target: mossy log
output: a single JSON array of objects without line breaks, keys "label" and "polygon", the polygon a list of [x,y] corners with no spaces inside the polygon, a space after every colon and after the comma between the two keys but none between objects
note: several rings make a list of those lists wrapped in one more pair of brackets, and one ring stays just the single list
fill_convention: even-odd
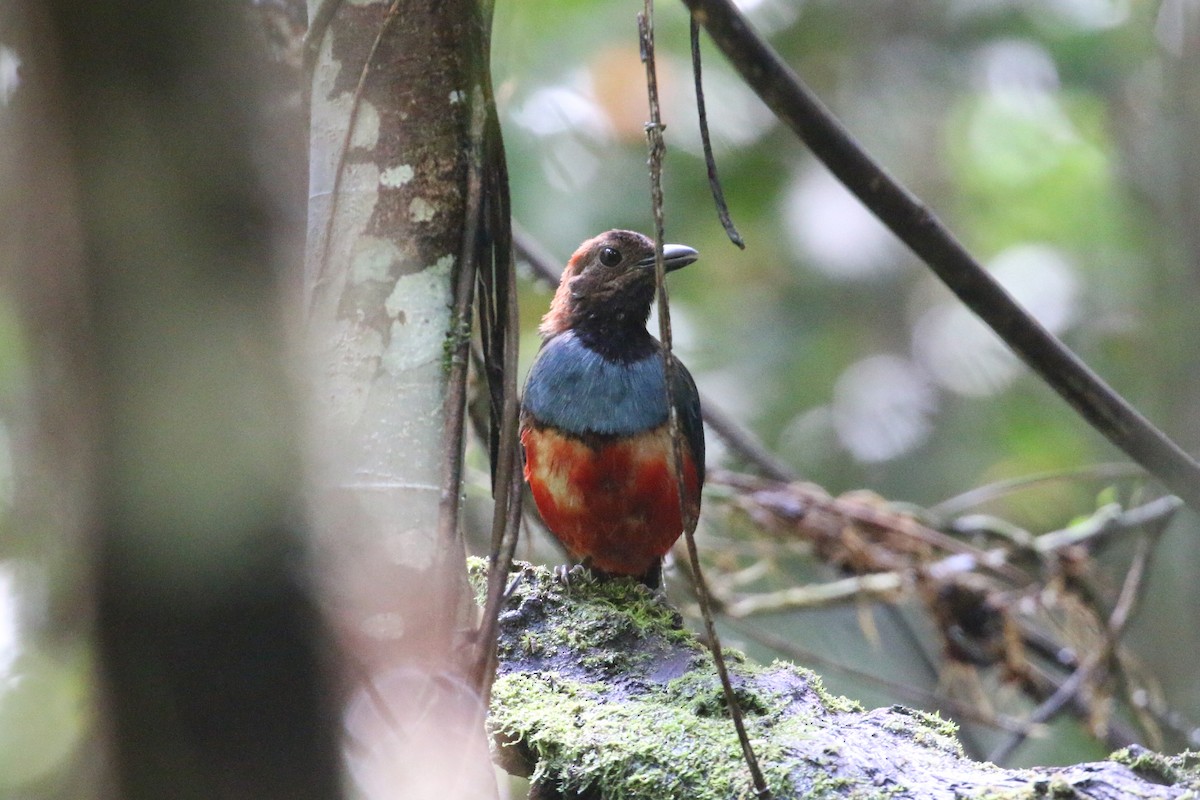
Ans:
[{"label": "mossy log", "polygon": [[[632,580],[597,581],[576,570],[566,584],[546,568],[518,564],[514,589],[500,617],[499,666],[489,717],[496,761],[510,773],[531,777],[536,797],[598,800],[752,798],[754,794],[710,655],[666,601]],[[791,664],[752,665],[739,652],[725,651],[751,739],[774,798],[1105,798],[1200,798],[1200,755],[1165,757],[1142,750],[1122,750],[1107,761],[1052,768],[1013,770],[965,758],[953,724],[934,715],[897,706],[871,710],[825,692],[816,673]],[[474,561],[471,569],[476,586],[482,586],[482,562]]]}]

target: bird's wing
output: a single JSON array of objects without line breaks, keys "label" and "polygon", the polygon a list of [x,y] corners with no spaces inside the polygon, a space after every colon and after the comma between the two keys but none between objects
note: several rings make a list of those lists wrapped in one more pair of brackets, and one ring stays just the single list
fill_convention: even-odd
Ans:
[{"label": "bird's wing", "polygon": [[703,483],[705,471],[705,444],[701,408],[698,390],[692,376],[682,362],[673,358],[675,367],[672,393],[678,417],[680,429],[697,469],[699,478]]}]

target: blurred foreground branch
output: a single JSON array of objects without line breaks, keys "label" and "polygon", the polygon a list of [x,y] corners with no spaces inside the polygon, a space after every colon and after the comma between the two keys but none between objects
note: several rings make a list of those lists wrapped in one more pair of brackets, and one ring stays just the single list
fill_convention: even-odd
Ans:
[{"label": "blurred foreground branch", "polygon": [[[170,4],[68,3],[28,4],[44,38],[29,51],[32,98],[57,110],[48,115],[61,127],[31,131],[25,147],[36,154],[61,141],[75,193],[46,219],[74,219],[82,243],[77,260],[53,264],[55,269],[79,268],[84,277],[82,325],[65,340],[81,370],[76,383],[94,390],[93,425],[99,439],[93,479],[96,613],[105,725],[114,752],[116,796],[127,798],[333,799],[341,795],[337,715],[325,661],[328,645],[312,591],[305,522],[298,512],[300,481],[297,406],[290,388],[277,277],[282,274],[280,185],[284,163],[302,163],[303,156],[272,136],[258,113],[267,103],[242,3],[184,1]],[[70,323],[54,317],[32,322],[39,327]],[[36,283],[50,273],[29,273],[24,279]]]}]

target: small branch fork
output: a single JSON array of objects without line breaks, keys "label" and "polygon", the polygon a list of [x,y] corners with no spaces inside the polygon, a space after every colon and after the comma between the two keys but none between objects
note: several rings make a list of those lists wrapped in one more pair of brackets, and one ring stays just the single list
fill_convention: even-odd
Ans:
[{"label": "small branch fork", "polygon": [[[1161,524],[1156,526],[1140,540],[1132,563],[1123,583],[1121,592],[1105,627],[1103,646],[1088,656],[1057,690],[1030,714],[1028,721],[1031,725],[1040,725],[1049,721],[1078,696],[1081,690],[1102,671],[1105,664],[1118,657],[1118,645],[1134,612],[1144,585],[1144,579],[1157,540],[1163,529]],[[994,763],[1004,763],[1028,736],[1028,731],[1014,731],[988,757]]]},{"label": "small branch fork", "polygon": [[[688,554],[703,615],[707,641],[722,683],[726,701],[757,796],[763,800],[769,800],[771,795],[749,739],[738,699],[730,678],[714,623],[709,595],[703,579],[693,531],[696,523],[695,514],[684,500],[686,495],[683,472],[682,437],[673,392],[676,364],[671,352],[672,340],[668,297],[665,284],[663,198],[661,179],[665,147],[658,94],[654,49],[653,0],[644,0],[644,10],[638,17],[642,59],[645,63],[650,120],[646,128],[649,141],[649,165],[655,234],[655,271],[660,340],[662,344],[672,446],[672,471],[676,478],[678,499]],[[726,230],[733,230],[731,222]]]},{"label": "small branch fork", "polygon": [[[755,615],[866,601],[896,602],[907,597],[918,597],[944,638],[946,664],[960,663],[970,668],[997,667],[1039,705],[1024,730],[1017,730],[988,758],[1000,764],[1030,735],[1065,709],[1092,720],[1101,706],[1087,689],[1098,686],[1109,671],[1128,688],[1129,676],[1118,641],[1132,615],[1157,539],[1184,504],[1177,496],[1163,496],[1123,510],[1115,504],[1102,507],[1091,518],[1063,529],[1035,536],[1008,524],[1008,530],[972,527],[976,540],[986,536],[1000,544],[983,549],[951,539],[941,541],[911,515],[859,496],[831,497],[817,487],[798,483],[782,484],[716,470],[709,482],[738,491],[732,502],[757,525],[784,541],[803,540],[829,565],[852,575],[835,582],[740,596],[729,591],[737,576],[714,591],[730,623]],[[1127,573],[1121,593],[1107,619],[1087,578],[1089,555],[1116,539],[1141,534],[1138,552]],[[1068,640],[1095,629],[1099,639],[1086,658],[1067,657],[1062,640],[1045,628],[1060,628]],[[1128,726],[1110,720],[1107,725],[1108,745],[1117,749],[1138,738]],[[1151,713],[1138,718],[1147,736],[1157,736]],[[795,647],[776,640],[768,645],[796,657]],[[764,633],[755,627],[738,627],[762,642]],[[1051,673],[1068,669],[1062,680]],[[1038,598],[1032,608],[1022,601]],[[983,618],[995,624],[976,625]],[[1135,712],[1139,703],[1128,700]]]}]

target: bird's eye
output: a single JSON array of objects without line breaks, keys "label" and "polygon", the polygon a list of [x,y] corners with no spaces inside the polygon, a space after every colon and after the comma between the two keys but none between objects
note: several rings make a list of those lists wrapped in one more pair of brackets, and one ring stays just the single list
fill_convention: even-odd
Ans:
[{"label": "bird's eye", "polygon": [[599,260],[601,264],[607,267],[613,267],[619,264],[621,260],[621,255],[619,251],[611,247],[603,247],[600,251],[599,256]]}]

